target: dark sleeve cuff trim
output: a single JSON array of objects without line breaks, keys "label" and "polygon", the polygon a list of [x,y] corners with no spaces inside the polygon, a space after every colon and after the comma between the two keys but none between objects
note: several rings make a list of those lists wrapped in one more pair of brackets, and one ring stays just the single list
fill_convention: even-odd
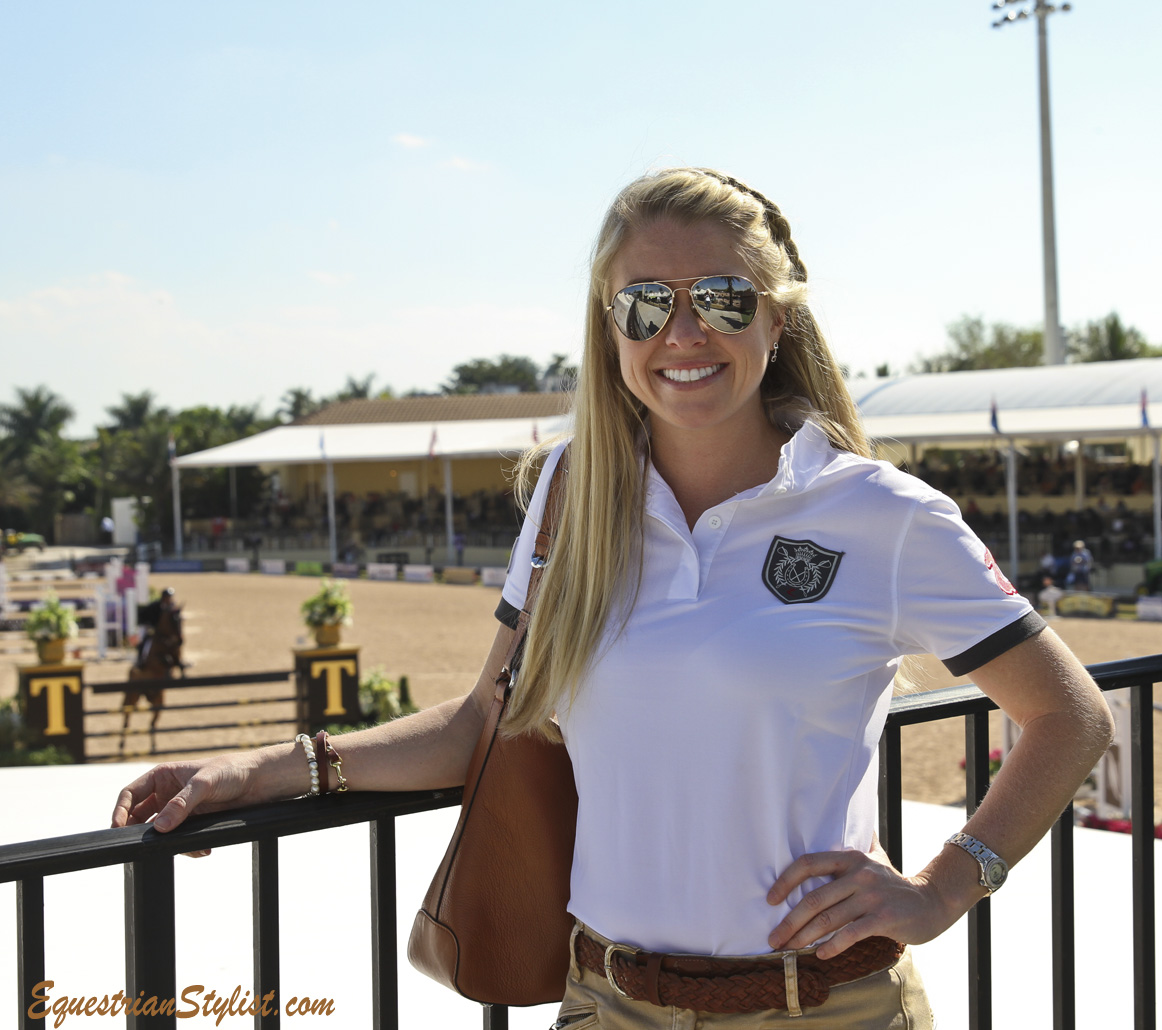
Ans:
[{"label": "dark sleeve cuff trim", "polygon": [[520,609],[516,608],[510,604],[502,597],[495,611],[495,617],[502,623],[511,629],[515,630],[520,616]]},{"label": "dark sleeve cuff trim", "polygon": [[947,669],[955,676],[965,676],[1019,644],[1041,632],[1047,625],[1043,618],[1034,611],[1030,611],[1017,621],[1003,628],[961,654],[943,661]]}]

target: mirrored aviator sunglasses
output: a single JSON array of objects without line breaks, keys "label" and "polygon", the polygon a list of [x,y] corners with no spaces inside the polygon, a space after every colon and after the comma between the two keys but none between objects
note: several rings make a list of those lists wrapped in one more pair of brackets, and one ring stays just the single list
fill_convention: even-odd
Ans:
[{"label": "mirrored aviator sunglasses", "polygon": [[673,310],[675,293],[685,289],[689,294],[695,313],[710,329],[727,334],[740,333],[750,325],[758,311],[759,298],[766,295],[766,291],[761,291],[747,278],[735,275],[717,275],[700,278],[689,287],[671,288],[661,281],[632,284],[617,292],[605,310],[612,312],[615,324],[622,334],[632,341],[645,341],[656,335],[663,329]]}]

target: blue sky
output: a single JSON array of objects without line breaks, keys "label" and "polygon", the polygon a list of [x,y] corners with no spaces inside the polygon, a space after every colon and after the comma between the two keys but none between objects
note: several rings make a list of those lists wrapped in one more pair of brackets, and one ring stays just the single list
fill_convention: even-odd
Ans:
[{"label": "blue sky", "polygon": [[[1029,326],[1043,319],[1035,25],[1031,20],[994,31],[988,0],[882,1],[589,4],[343,2],[5,2],[0,18],[0,403],[18,386],[49,385],[78,411],[69,432],[84,436],[123,393],[151,389],[169,407],[255,403],[269,413],[291,386],[332,393],[352,374],[401,391],[437,387],[457,362],[509,352],[543,362],[559,351],[578,357],[587,255],[603,211],[616,190],[646,169],[675,164],[714,165],[751,182],[784,208],[811,276],[814,308],[840,358],[858,372],[888,361],[895,369],[946,346],[945,326],[965,313]],[[1068,326],[1117,312],[1162,344],[1159,199],[1162,3],[1082,1],[1049,21],[1062,323]]]}]

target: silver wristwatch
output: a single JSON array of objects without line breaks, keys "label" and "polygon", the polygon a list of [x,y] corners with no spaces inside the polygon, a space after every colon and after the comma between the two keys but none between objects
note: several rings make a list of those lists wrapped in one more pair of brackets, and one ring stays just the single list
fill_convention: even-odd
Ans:
[{"label": "silver wristwatch", "polygon": [[978,861],[981,870],[979,882],[991,895],[1005,883],[1009,872],[1007,863],[980,841],[963,832],[956,832],[944,843],[957,845]]}]

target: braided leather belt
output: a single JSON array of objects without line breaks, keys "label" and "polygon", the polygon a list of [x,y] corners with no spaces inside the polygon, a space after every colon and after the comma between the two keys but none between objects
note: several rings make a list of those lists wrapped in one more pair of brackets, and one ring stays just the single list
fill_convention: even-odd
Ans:
[{"label": "braided leather belt", "polygon": [[813,951],[779,952],[766,956],[723,958],[643,952],[629,945],[599,943],[581,931],[576,934],[576,958],[580,966],[607,979],[616,992],[629,999],[714,1013],[743,1013],[782,1008],[796,1015],[802,1007],[816,1007],[826,1002],[831,987],[854,981],[894,966],[906,946],[883,936],[863,939],[832,959],[818,959]]}]

